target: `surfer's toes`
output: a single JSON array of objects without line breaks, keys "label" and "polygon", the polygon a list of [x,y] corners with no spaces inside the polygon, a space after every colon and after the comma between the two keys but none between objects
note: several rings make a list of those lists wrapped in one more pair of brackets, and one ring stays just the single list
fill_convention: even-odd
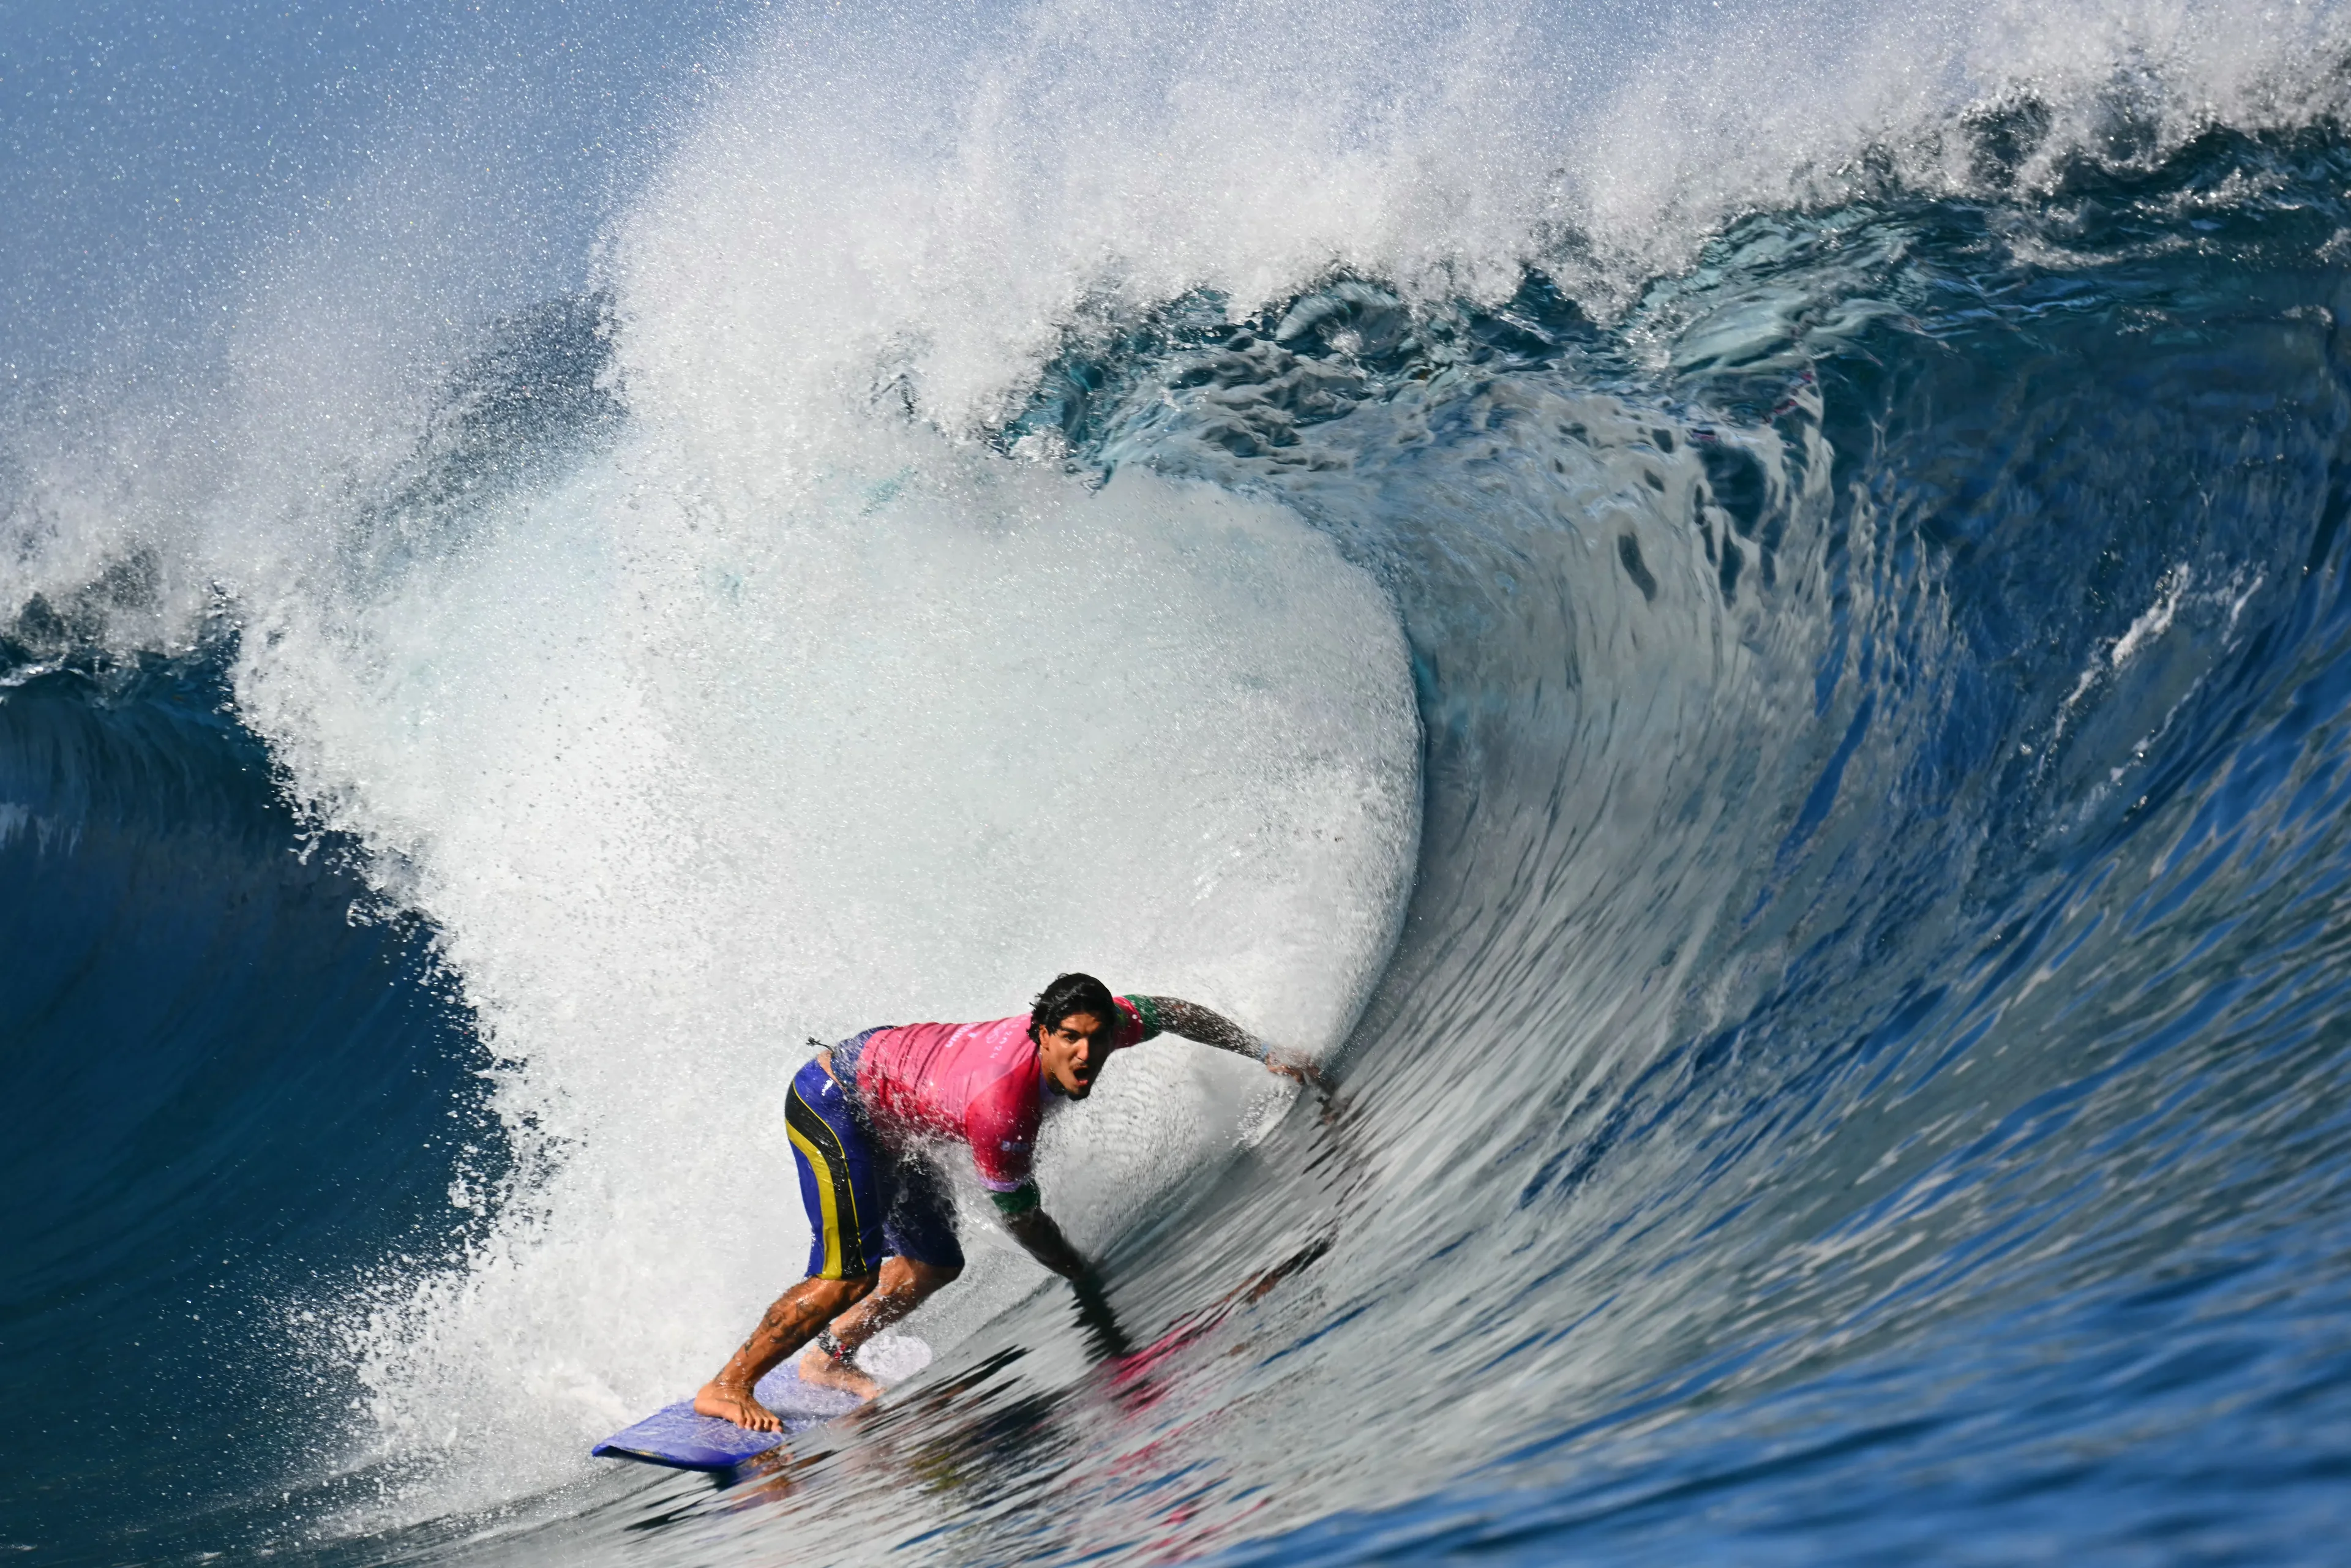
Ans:
[{"label": "surfer's toes", "polygon": [[696,1394],[693,1406],[697,1414],[728,1421],[753,1432],[781,1432],[779,1419],[755,1401],[714,1383],[705,1385]]}]

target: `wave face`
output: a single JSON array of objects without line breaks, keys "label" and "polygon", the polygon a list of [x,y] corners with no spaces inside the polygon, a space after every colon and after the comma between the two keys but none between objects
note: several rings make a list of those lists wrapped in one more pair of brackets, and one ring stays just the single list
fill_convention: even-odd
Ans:
[{"label": "wave face", "polygon": [[[194,413],[12,431],[0,790],[13,965],[0,1003],[31,1104],[9,1229],[10,1542],[60,1562],[268,1549],[318,1561],[1172,1560],[2324,1557],[2351,1447],[2345,942],[2351,640],[2345,538],[2351,163],[2336,19],[2170,11],[1589,16],[1311,6],[796,17],[673,133],[575,292],[465,334],[396,318],[345,354],[318,308],[333,257],[284,257]],[[585,1444],[704,1377],[803,1255],[777,1110],[802,1040],[909,1016],[989,1016],[1070,966],[1214,1003],[1326,1061],[1336,1092],[1291,1100],[1248,1066],[1175,1045],[1137,1053],[1048,1136],[1047,1201],[1109,1265],[1114,1327],[975,1226],[974,1270],[911,1324],[936,1359],[872,1411],[743,1487],[596,1464]]]},{"label": "wave face", "polygon": [[461,1239],[452,1186],[497,1182],[504,1160],[478,1103],[479,1051],[416,923],[383,910],[347,864],[353,848],[304,831],[272,789],[266,755],[223,713],[222,672],[202,661],[92,674],[48,666],[3,643],[11,666],[0,706],[0,997],[12,1131],[1,1157],[12,1199],[5,1211],[5,1459],[14,1479],[0,1508],[0,1534],[33,1559],[188,1554],[218,1539],[220,1511],[284,1496],[277,1475],[306,1468],[320,1426],[363,1392],[336,1346],[319,1283],[373,1275],[392,1251],[439,1259]]}]

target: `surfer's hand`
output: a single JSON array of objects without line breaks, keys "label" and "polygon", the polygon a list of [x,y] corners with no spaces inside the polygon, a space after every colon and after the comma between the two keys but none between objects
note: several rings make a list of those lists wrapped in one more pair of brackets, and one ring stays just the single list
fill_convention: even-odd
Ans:
[{"label": "surfer's hand", "polygon": [[1324,1085],[1318,1068],[1312,1059],[1301,1052],[1275,1050],[1270,1050],[1263,1061],[1269,1071],[1291,1079],[1309,1087],[1322,1089]]},{"label": "surfer's hand", "polygon": [[1081,1326],[1091,1341],[1097,1355],[1103,1359],[1113,1359],[1128,1354],[1132,1348],[1119,1324],[1100,1276],[1090,1265],[1081,1275],[1071,1277],[1077,1316]]},{"label": "surfer's hand", "polygon": [[749,1390],[713,1380],[697,1392],[693,1406],[697,1414],[728,1421],[750,1432],[782,1432],[782,1425],[779,1419],[758,1402]]}]

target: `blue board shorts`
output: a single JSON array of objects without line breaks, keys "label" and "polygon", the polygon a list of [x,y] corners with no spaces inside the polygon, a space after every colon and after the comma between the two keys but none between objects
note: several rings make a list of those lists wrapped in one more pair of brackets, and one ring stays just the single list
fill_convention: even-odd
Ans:
[{"label": "blue board shorts", "polygon": [[965,1262],[953,1223],[953,1202],[943,1179],[923,1155],[887,1150],[868,1126],[855,1100],[813,1059],[796,1074],[787,1099],[786,1121],[812,1236],[808,1277],[838,1280],[875,1274],[883,1258],[893,1255],[940,1268],[959,1270]]}]

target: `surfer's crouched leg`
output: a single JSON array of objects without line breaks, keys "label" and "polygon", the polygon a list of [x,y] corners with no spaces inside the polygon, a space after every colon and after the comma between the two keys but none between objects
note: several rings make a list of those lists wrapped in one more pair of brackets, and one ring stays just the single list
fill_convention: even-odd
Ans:
[{"label": "surfer's crouched leg", "polygon": [[913,1312],[924,1300],[959,1276],[961,1265],[944,1266],[897,1255],[885,1259],[879,1278],[879,1288],[833,1320],[828,1333],[819,1334],[801,1355],[796,1369],[803,1384],[841,1390],[870,1400],[881,1392],[881,1385],[852,1364],[857,1351],[870,1340]]},{"label": "surfer's crouched leg", "polygon": [[878,1281],[872,1274],[841,1279],[807,1279],[789,1290],[771,1306],[750,1335],[718,1375],[696,1393],[693,1406],[700,1414],[727,1420],[752,1431],[781,1431],[781,1423],[753,1395],[758,1382],[832,1320],[872,1292]]},{"label": "surfer's crouched leg", "polygon": [[758,1380],[831,1322],[873,1291],[889,1241],[883,1221],[897,1207],[897,1165],[876,1149],[854,1103],[820,1061],[810,1060],[796,1074],[785,1103],[785,1122],[812,1238],[806,1280],[781,1296],[726,1367],[695,1396],[695,1409],[758,1431],[778,1431],[781,1426],[753,1395]]}]

